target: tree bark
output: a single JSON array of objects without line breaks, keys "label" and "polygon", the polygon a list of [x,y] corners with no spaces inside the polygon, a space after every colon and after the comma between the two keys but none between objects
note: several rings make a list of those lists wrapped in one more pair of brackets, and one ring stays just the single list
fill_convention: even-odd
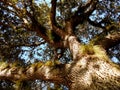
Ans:
[{"label": "tree bark", "polygon": [[120,88],[120,67],[111,61],[107,55],[105,51],[101,46],[102,45],[91,45],[85,46],[87,45],[82,45],[76,40],[74,36],[70,36],[68,40],[69,44],[69,47],[71,51],[72,55],[76,55],[74,56],[73,57],[74,62],[70,64],[68,68],[67,66],[67,74],[71,83],[69,86],[70,90],[119,90]]},{"label": "tree bark", "polygon": [[119,90],[120,88],[120,67],[115,64],[111,61],[110,60],[106,54],[105,50],[101,47],[100,46],[90,45],[86,46],[82,45],[78,42],[74,36],[68,36],[68,38],[66,39],[69,44],[69,47],[73,56],[73,62],[69,64],[65,64],[57,63],[59,62],[54,63],[51,61],[44,63],[41,62],[35,63],[27,67],[21,67],[16,64],[8,64],[4,62],[1,62],[0,69],[0,79],[15,81],[24,81],[31,80],[40,79],[53,82],[59,84],[63,84],[69,87],[70,90]]},{"label": "tree bark", "polygon": [[90,56],[87,56],[80,59],[80,60],[75,63],[72,63],[69,68],[69,75],[68,73],[69,78],[72,83],[69,86],[70,90],[119,90],[120,88],[120,69],[119,67],[108,60],[95,58]]},{"label": "tree bark", "polygon": [[[78,24],[82,23],[85,21],[87,21],[93,25],[100,27],[104,29],[101,25],[91,22],[88,18],[91,14],[96,8],[97,2],[99,0],[88,0],[87,4],[83,6],[79,6],[78,9],[72,17],[65,21],[66,24],[64,28],[61,28],[57,22],[56,21],[56,5],[57,0],[52,0],[51,3],[51,11],[50,15],[51,24],[52,28],[51,31],[56,33],[57,36],[55,38],[58,36],[62,38],[57,42],[53,41],[52,42],[46,34],[47,29],[40,24],[35,18],[33,15],[28,15],[30,18],[33,24],[33,26],[32,30],[36,32],[39,35],[47,42],[53,46],[57,48],[68,48],[71,52],[73,60],[71,63],[67,64],[63,64],[56,62],[49,61],[45,63],[41,62],[35,63],[30,65],[26,67],[20,67],[20,66],[16,64],[12,64],[4,62],[0,62],[0,79],[9,80],[14,81],[12,82],[21,81],[19,82],[30,80],[41,79],[47,81],[53,82],[59,84],[63,84],[69,87],[70,90],[120,90],[120,67],[112,62],[107,55],[105,49],[113,46],[119,43],[120,39],[120,35],[119,37],[120,32],[114,33],[102,38],[102,40],[96,41],[94,45],[90,44],[86,45],[82,45],[79,41],[78,43],[76,36],[74,36],[73,32],[75,28]],[[5,3],[7,4],[4,0],[1,1]]]}]

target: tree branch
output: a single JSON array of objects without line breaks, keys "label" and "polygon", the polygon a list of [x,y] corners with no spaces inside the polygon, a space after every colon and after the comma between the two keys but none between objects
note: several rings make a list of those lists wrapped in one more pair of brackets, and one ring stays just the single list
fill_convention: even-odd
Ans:
[{"label": "tree branch", "polygon": [[85,5],[81,7],[82,6],[80,6],[73,16],[71,18],[72,20],[71,21],[73,25],[73,27],[75,27],[79,24],[84,22],[92,13],[96,8],[96,5],[98,0],[89,0],[91,1],[87,1],[89,2]]},{"label": "tree branch", "polygon": [[[31,27],[27,30],[34,31],[35,31],[37,35],[41,37],[47,42],[51,45],[52,45],[57,48],[60,47],[64,46],[63,45],[61,42],[54,42],[54,40],[51,40],[47,34],[48,32],[47,28],[46,28],[38,22],[38,21],[35,17],[34,6],[33,8],[32,2],[31,0],[30,6],[31,4],[31,9],[33,13],[31,13],[26,10],[26,15],[31,19],[32,23],[32,27]],[[55,16],[53,16],[52,22],[55,22]],[[56,37],[54,32],[54,35],[53,35],[53,32],[51,33],[53,36],[55,39]],[[60,32],[56,30],[59,34],[60,34]],[[25,7],[28,7],[26,5],[25,3]],[[54,14],[54,9],[53,12]],[[57,29],[59,29],[58,27]],[[55,7],[54,6],[54,8],[55,8]]]},{"label": "tree branch", "polygon": [[75,12],[74,16],[80,15],[79,14],[84,12],[90,5],[93,1],[94,0],[89,0],[85,5],[81,6],[82,5],[79,6],[77,11]]},{"label": "tree branch", "polygon": [[90,5],[84,12],[86,17],[87,15],[88,19],[89,17],[96,8],[96,6],[98,2],[98,0],[93,0],[90,4]]},{"label": "tree branch", "polygon": [[101,45],[101,46],[107,50],[110,48],[115,46],[119,44],[120,42],[120,31],[118,32],[114,32],[110,34],[109,34],[103,38],[99,41],[98,40],[95,44]]},{"label": "tree branch", "polygon": [[105,29],[105,27],[101,25],[103,23],[101,22],[98,23],[94,21],[91,21],[88,17],[87,21],[92,25],[96,27],[101,27],[99,28]]},{"label": "tree branch", "polygon": [[[60,42],[55,42],[50,39],[49,38],[47,34],[47,29],[43,26],[33,17],[30,18],[32,18],[33,26],[32,24],[33,28],[32,26],[32,31],[35,31],[37,35],[42,37],[45,41],[57,48],[60,47],[62,47],[64,45]],[[58,31],[59,31],[59,30],[58,29]],[[53,35],[53,37],[54,37],[54,36]]]},{"label": "tree branch", "polygon": [[[26,9],[24,14],[22,9],[20,9],[13,4],[9,2],[5,2],[4,0],[1,1],[6,5],[10,6],[15,9],[10,12],[12,12],[16,14],[21,20],[23,20],[24,25],[23,23],[23,25],[18,27],[17,25],[15,28],[15,29],[17,28],[21,28],[22,26],[28,30],[29,31],[35,31],[37,35],[41,37],[47,42],[57,48],[60,47],[64,46],[62,45],[64,44],[59,41],[56,42],[55,40],[51,40],[48,36],[47,33],[48,30],[36,20],[35,15],[34,8],[32,4],[32,1],[29,2],[31,6],[30,9],[31,9],[33,13],[28,12],[26,7],[28,6],[25,4],[24,3],[25,7],[24,9]],[[59,38],[64,39],[65,35],[59,27],[57,27],[55,23],[56,23],[55,19],[56,11],[56,0],[53,0],[52,2],[53,4],[51,8],[51,13],[52,11],[51,16],[51,20],[53,27],[51,35],[52,34],[54,38],[55,39],[57,38],[55,37],[61,37]],[[26,16],[25,18],[23,17],[24,15],[25,14],[31,19],[32,23],[28,23],[30,22],[26,19]],[[14,12],[14,10],[18,11],[18,13]],[[0,22],[0,24],[4,24],[2,23]],[[24,22],[27,21],[27,23]],[[33,25],[30,25],[31,24]]]},{"label": "tree branch", "polygon": [[36,80],[37,79],[45,80],[60,84],[61,83],[65,84],[66,82],[65,77],[64,79],[65,75],[66,74],[63,74],[65,66],[64,68],[64,65],[59,63],[59,65],[57,62],[55,66],[54,63],[50,61],[48,61],[45,63],[39,62],[32,64],[31,65],[26,67],[22,67],[16,64],[12,64],[4,62],[0,62],[0,79],[3,80],[1,79],[5,80],[18,81]]},{"label": "tree branch", "polygon": [[[111,90],[119,90],[120,88],[120,67],[109,60],[109,59],[106,55],[105,51],[100,47],[96,46],[91,47],[94,49],[94,53],[88,55],[88,52],[86,52],[87,55],[77,59],[77,61],[65,65],[58,63],[55,64],[49,61],[45,63],[39,62],[29,65],[31,66],[26,67],[22,67],[16,64],[12,64],[3,62],[0,62],[0,79],[3,80],[10,80],[14,82],[33,80],[39,79],[49,81],[57,84],[61,84],[68,86],[70,90],[79,90],[77,89],[86,90],[94,90],[98,89],[106,90],[104,89]],[[70,41],[75,39],[72,35],[69,39],[69,41]]]},{"label": "tree branch", "polygon": [[56,18],[55,20],[56,16],[56,1],[58,0],[51,0],[51,10],[50,17],[52,26],[54,29],[54,24],[56,27]]},{"label": "tree branch", "polygon": [[119,28],[120,30],[119,24],[113,24],[109,25],[105,27],[104,26],[103,32],[95,36],[90,42],[97,45],[101,45],[103,48],[107,50],[112,47],[115,46],[120,43],[120,33]]},{"label": "tree branch", "polygon": [[[56,4],[57,0],[52,0],[51,3],[51,11],[50,18],[52,26],[52,29],[56,34],[62,38],[60,39],[64,39],[66,34],[65,35],[65,31],[64,33],[60,26],[58,26],[58,25],[55,18],[56,18]],[[61,36],[62,36],[63,37],[61,37]]]}]

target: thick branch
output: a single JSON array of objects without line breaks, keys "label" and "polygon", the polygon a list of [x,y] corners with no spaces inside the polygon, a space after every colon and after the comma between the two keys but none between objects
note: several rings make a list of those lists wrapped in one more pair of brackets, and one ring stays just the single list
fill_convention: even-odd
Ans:
[{"label": "thick branch", "polygon": [[51,13],[50,17],[52,26],[54,26],[55,25],[56,27],[56,19],[55,21],[56,15],[56,1],[58,0],[52,0],[51,3],[52,4],[51,9]]},{"label": "thick branch", "polygon": [[[47,29],[40,24],[34,17],[31,17],[33,22],[33,25],[32,30],[36,32],[38,36],[40,36],[47,42],[57,48],[58,47],[62,47],[63,45],[63,43],[59,42],[53,42],[52,39],[51,41],[47,35]],[[56,31],[57,32],[60,34],[61,34],[59,28],[57,28]],[[64,35],[64,34],[63,33],[63,35]],[[54,37],[54,36],[53,35],[53,37]],[[55,36],[55,38],[56,38],[56,37]]]},{"label": "thick branch", "polygon": [[0,79],[15,81],[21,81],[34,80],[38,79],[45,80],[53,82],[60,84],[61,83],[65,84],[66,82],[64,77],[65,77],[63,73],[64,69],[64,65],[62,64],[56,64],[56,66],[53,62],[49,61],[45,63],[40,62],[36,63],[35,63],[25,68],[26,67],[21,67],[17,65],[13,64],[9,64],[4,62],[0,62],[1,66],[0,64]]},{"label": "thick branch", "polygon": [[72,54],[73,60],[75,60],[79,57],[77,56],[79,53],[80,43],[78,42],[76,37],[74,36],[66,36],[66,38],[64,39],[66,39],[65,43],[66,47],[68,47],[70,50]]},{"label": "thick branch", "polygon": [[120,42],[120,31],[118,32],[116,32],[109,34],[100,40],[95,43],[95,44],[99,44],[100,45],[107,50],[110,48],[115,46],[119,44]]},{"label": "thick branch", "polygon": [[[90,42],[91,43],[97,45],[101,45],[104,49],[108,50],[110,48],[115,46],[120,43],[120,33],[119,28],[120,28],[118,24],[114,24],[113,22],[113,24],[103,27],[103,32],[95,36]],[[98,25],[99,24],[93,23],[94,25]]]},{"label": "thick branch", "polygon": [[[61,39],[64,39],[65,35],[65,31],[64,33],[60,26],[58,26],[58,25],[55,18],[56,18],[56,4],[57,0],[52,0],[51,3],[52,6],[51,7],[50,19],[51,21],[53,33],[54,31],[59,37],[60,35]],[[62,36],[62,37],[61,38],[61,36]]]},{"label": "thick branch", "polygon": [[79,24],[84,22],[92,13],[96,8],[97,0],[90,0],[85,6],[81,7],[79,7],[75,14],[72,16],[72,21],[71,19],[73,26],[74,27],[75,27]]},{"label": "thick branch", "polygon": [[87,16],[88,18],[90,14],[94,11],[96,6],[97,0],[93,1],[95,0],[89,0],[85,5],[81,6],[78,7],[78,9],[72,17],[67,19],[65,22],[66,26],[65,24],[65,30],[69,35],[73,34],[73,30],[75,30],[75,28],[78,24],[82,23],[86,20]]}]

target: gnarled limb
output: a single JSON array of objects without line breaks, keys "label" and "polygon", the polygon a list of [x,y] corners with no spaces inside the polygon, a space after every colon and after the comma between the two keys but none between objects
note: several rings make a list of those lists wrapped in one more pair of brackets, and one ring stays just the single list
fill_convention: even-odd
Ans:
[{"label": "gnarled limb", "polygon": [[45,80],[53,82],[60,84],[61,83],[66,83],[65,78],[65,74],[63,74],[65,69],[64,70],[65,66],[63,64],[57,63],[55,64],[51,61],[49,61],[45,63],[39,62],[32,64],[29,66],[25,67],[21,67],[21,66],[4,62],[0,62],[0,79],[6,80],[10,80],[14,82],[17,81],[21,81],[34,80],[38,79]]},{"label": "gnarled limb", "polygon": [[56,4],[57,0],[51,0],[51,9],[50,18],[52,27],[52,31],[56,33],[57,35],[61,37],[61,39],[64,39],[66,34],[62,29],[60,26],[59,27],[56,21]]},{"label": "gnarled limb", "polygon": [[[96,8],[97,2],[97,0],[88,0],[88,3],[85,5],[81,7],[79,7],[75,14],[71,17],[72,20],[71,21],[74,27],[75,27],[79,24],[84,22],[92,13]],[[83,10],[83,11],[82,12],[82,10]],[[79,15],[79,13],[80,13],[80,14]]]},{"label": "gnarled limb", "polygon": [[97,35],[92,39],[91,40],[90,42],[96,45],[101,45],[105,50],[109,50],[108,49],[117,45],[120,43],[120,33],[119,29],[120,27],[118,25],[114,25],[114,23],[112,26],[112,24],[109,26],[104,27],[103,32]]},{"label": "gnarled limb", "polygon": [[110,48],[115,46],[119,44],[120,42],[120,32],[114,32],[110,34],[109,34],[103,38],[99,41],[96,42],[96,44],[100,45],[107,50]]}]

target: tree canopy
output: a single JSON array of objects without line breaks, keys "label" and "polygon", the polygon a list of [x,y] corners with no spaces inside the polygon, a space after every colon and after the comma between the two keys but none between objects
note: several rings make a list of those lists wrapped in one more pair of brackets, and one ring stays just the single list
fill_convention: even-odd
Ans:
[{"label": "tree canopy", "polygon": [[[34,90],[49,89],[53,88],[59,90],[65,90],[69,88],[68,82],[72,82],[73,78],[70,73],[77,73],[72,71],[78,66],[73,64],[78,61],[84,57],[88,59],[87,57],[93,55],[93,52],[98,58],[100,62],[100,59],[102,64],[102,59],[106,59],[110,61],[110,63],[114,62],[119,65],[120,61],[120,4],[120,0],[0,0],[0,65],[1,63],[0,69],[1,73],[0,74],[0,86],[3,90],[16,88],[17,89],[22,88],[22,90]],[[106,55],[105,57],[98,55],[98,54]],[[79,90],[78,88],[73,85],[75,88],[73,89]],[[106,64],[102,66],[108,68]],[[96,64],[94,68],[99,68]],[[72,77],[70,81],[67,78]],[[86,69],[83,69],[82,72],[86,71]],[[116,76],[120,76],[119,72]],[[120,68],[118,66],[114,65],[113,66]],[[102,90],[100,88],[95,90]],[[119,88],[112,88],[117,90]],[[72,67],[68,65],[74,65]],[[110,90],[111,86],[110,88],[105,90]],[[93,59],[94,55],[90,60]],[[99,46],[103,49],[97,47]],[[88,90],[93,90],[92,88]],[[49,74],[51,70],[51,74]],[[55,77],[59,77],[58,79]]]}]

